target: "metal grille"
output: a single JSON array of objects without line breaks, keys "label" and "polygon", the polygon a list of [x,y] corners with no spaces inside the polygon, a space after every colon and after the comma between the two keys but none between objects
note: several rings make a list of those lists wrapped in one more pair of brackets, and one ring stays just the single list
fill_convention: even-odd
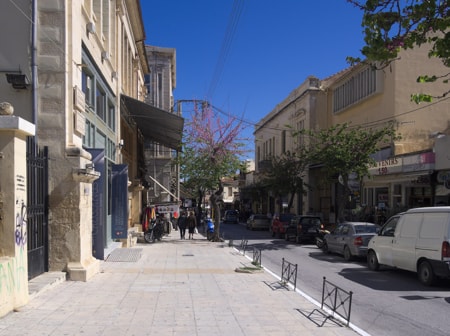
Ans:
[{"label": "metal grille", "polygon": [[29,280],[44,272],[48,271],[48,147],[44,147],[43,149],[39,149],[34,137],[27,137],[27,204],[25,205],[27,229],[28,265],[28,278]]}]

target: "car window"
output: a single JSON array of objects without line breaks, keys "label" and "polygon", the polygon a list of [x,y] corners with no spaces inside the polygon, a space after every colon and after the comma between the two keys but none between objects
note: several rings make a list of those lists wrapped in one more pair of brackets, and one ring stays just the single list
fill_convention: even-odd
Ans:
[{"label": "car window", "polygon": [[359,234],[360,233],[376,233],[377,231],[377,227],[374,225],[356,225],[355,228],[355,233]]},{"label": "car window", "polygon": [[340,225],[336,227],[336,228],[333,232],[333,234],[337,234],[335,235],[341,234],[343,227],[343,225]]},{"label": "car window", "polygon": [[282,222],[289,222],[294,216],[291,214],[282,214],[279,216],[279,220]]},{"label": "car window", "polygon": [[343,235],[347,235],[349,233],[350,229],[348,225],[344,225],[341,230],[341,234]]},{"label": "car window", "polygon": [[397,217],[393,217],[388,220],[381,229],[379,235],[382,236],[394,236],[395,229],[400,218],[399,216],[395,216]]}]

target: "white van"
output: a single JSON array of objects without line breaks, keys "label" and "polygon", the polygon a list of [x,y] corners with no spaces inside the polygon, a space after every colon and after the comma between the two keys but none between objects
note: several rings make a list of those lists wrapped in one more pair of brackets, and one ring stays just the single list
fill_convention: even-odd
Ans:
[{"label": "white van", "polygon": [[380,230],[378,234],[371,239],[368,245],[368,267],[372,270],[378,270],[380,265],[385,265],[418,273],[419,280],[426,285],[431,285],[437,277],[450,278],[450,206],[443,207],[433,207],[415,208],[389,218]]}]

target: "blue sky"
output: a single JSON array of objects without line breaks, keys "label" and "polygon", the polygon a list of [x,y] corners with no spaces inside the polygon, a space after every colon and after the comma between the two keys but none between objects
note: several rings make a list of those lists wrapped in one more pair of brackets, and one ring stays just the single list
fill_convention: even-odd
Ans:
[{"label": "blue sky", "polygon": [[145,25],[147,44],[163,47],[175,48],[177,55],[177,84],[174,94],[175,100],[203,99],[225,112],[244,120],[247,127],[244,136],[252,138],[253,126],[308,77],[312,75],[322,79],[348,67],[346,56],[360,56],[360,50],[364,44],[361,24],[362,12],[344,0],[141,0],[142,13]]}]

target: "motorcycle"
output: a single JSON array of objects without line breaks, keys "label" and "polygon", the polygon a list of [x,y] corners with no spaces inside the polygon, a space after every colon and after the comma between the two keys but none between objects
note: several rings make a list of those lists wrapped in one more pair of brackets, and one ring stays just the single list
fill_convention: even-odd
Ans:
[{"label": "motorcycle", "polygon": [[330,233],[330,231],[321,228],[318,232],[316,238],[316,245],[319,249],[323,249],[326,243],[325,242],[325,238],[324,240],[325,235]]},{"label": "motorcycle", "polygon": [[144,240],[148,243],[154,243],[156,240],[161,241],[163,235],[164,229],[161,221],[152,221],[151,224],[147,230],[144,234]]},{"label": "motorcycle", "polygon": [[207,240],[212,240],[214,236],[214,224],[210,218],[206,219],[206,232]]}]

